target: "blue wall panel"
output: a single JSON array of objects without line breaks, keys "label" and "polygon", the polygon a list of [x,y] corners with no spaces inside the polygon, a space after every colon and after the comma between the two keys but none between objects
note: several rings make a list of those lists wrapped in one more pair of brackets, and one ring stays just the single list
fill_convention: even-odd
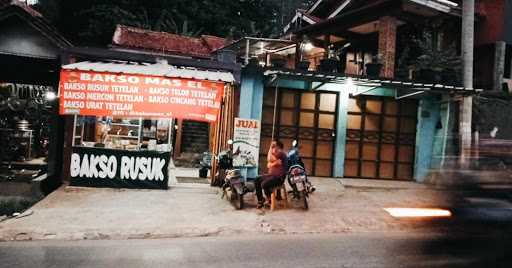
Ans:
[{"label": "blue wall panel", "polygon": [[[440,138],[444,132],[443,129],[438,129],[439,122],[445,123],[440,119],[447,116],[446,111],[442,111],[440,102],[436,96],[426,95],[420,100],[418,111],[418,117],[415,156],[414,179],[420,182],[427,176],[432,166],[436,166],[436,161],[433,159],[444,143]],[[339,92],[337,121],[336,130],[337,133],[333,173],[335,177],[342,177],[344,173],[345,147],[346,142],[348,110],[349,89],[346,85],[334,84],[325,84],[317,90],[323,90]],[[264,77],[261,73],[253,72],[247,72],[242,75],[242,80],[240,102],[240,117],[261,120],[264,89],[265,87],[265,81],[270,77]],[[270,86],[275,88],[276,84],[281,88],[301,90],[310,90],[312,85],[308,82],[288,79],[278,79]],[[395,90],[388,88],[377,88],[364,94],[365,95],[395,97]],[[249,177],[256,176],[258,169],[252,169],[245,171]],[[361,91],[369,87],[357,86],[356,90]]]},{"label": "blue wall panel", "polygon": [[434,138],[438,130],[436,127],[440,119],[440,103],[435,97],[429,95],[421,99],[418,109],[418,117],[416,139],[415,157],[414,178],[417,182],[422,182],[428,175],[432,166],[432,162],[434,143]]},{"label": "blue wall panel", "polygon": [[[247,119],[256,119],[261,121],[262,111],[264,85],[263,76],[256,72],[246,72],[242,77],[241,89],[240,96],[240,110],[239,117]],[[253,178],[258,175],[258,168],[249,168],[240,170],[245,177]]]},{"label": "blue wall panel", "polygon": [[334,177],[343,177],[344,173],[345,147],[346,143],[347,128],[348,108],[347,110],[348,104],[349,94],[347,90],[343,90],[339,95],[338,114],[336,130],[337,133],[334,163]]}]

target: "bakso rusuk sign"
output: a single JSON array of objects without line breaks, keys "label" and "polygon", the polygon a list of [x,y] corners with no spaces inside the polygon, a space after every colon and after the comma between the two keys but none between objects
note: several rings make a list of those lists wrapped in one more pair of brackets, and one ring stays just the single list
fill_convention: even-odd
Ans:
[{"label": "bakso rusuk sign", "polygon": [[74,147],[71,157],[70,167],[71,185],[76,186],[103,187],[126,188],[163,189],[168,189],[168,163],[170,156],[170,152],[142,151],[130,151],[98,148]]},{"label": "bakso rusuk sign", "polygon": [[60,114],[67,115],[107,116],[126,117],[179,118],[211,122],[216,121],[224,89],[224,83],[200,80],[138,75],[95,72],[70,70],[61,70],[59,88],[60,96]]}]

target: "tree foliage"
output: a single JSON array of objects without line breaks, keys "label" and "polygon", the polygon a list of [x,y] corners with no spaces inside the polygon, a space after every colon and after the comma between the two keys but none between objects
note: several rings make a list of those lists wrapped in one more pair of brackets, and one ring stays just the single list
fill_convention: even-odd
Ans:
[{"label": "tree foliage", "polygon": [[112,34],[117,24],[123,24],[158,31],[163,31],[192,36],[203,34],[208,34],[236,39],[245,36],[270,37],[279,34],[281,27],[293,16],[296,8],[304,8],[314,0],[83,0],[79,1],[59,0],[40,0],[37,8],[49,19],[53,21],[61,32],[76,44],[83,45],[105,45],[111,42]]},{"label": "tree foliage", "polygon": [[409,70],[430,70],[438,72],[445,72],[448,70],[455,74],[452,83],[460,84],[461,78],[461,69],[462,63],[458,47],[460,39],[451,34],[459,28],[458,21],[445,19],[431,19],[427,23],[406,25],[401,28],[397,38],[398,51],[397,68],[397,77],[406,79],[409,75]]}]

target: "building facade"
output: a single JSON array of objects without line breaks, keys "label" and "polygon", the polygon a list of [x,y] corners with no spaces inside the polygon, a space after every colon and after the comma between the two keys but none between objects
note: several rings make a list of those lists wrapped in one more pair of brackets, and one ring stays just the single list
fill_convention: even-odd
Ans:
[{"label": "building facade", "polygon": [[[426,84],[416,84],[426,91],[431,91],[426,94],[410,89],[409,85],[399,87],[390,80],[360,80],[353,82],[345,78],[325,80],[322,74],[279,70],[254,66],[246,68],[242,77],[240,105],[240,117],[262,120],[262,129],[260,151],[260,172],[264,172],[266,153],[272,138],[280,140],[284,143],[285,149],[289,149],[293,140],[299,140],[301,155],[311,176],[361,178],[422,181],[427,177],[431,169],[439,168],[452,146],[449,132],[454,132],[455,124],[450,118],[453,114],[453,107],[447,99],[454,94],[468,94],[467,89],[443,88],[428,88]],[[410,98],[410,94],[418,95]]]},{"label": "building facade", "polygon": [[[0,1],[0,182],[2,183],[0,195],[22,193],[22,189],[30,189],[31,185],[42,186],[33,188],[42,188],[43,192],[49,192],[60,184],[60,177],[62,166],[63,123],[56,113],[56,106],[55,97],[57,93],[60,67],[60,51],[72,45],[38,12],[22,2],[16,1]],[[9,189],[18,189],[10,192]]]},{"label": "building facade", "polygon": [[[122,25],[118,25],[113,35],[112,42],[112,49],[118,51],[142,53],[146,53],[154,55],[171,56],[197,60],[211,60],[216,58],[216,54],[213,52],[227,44],[227,40],[219,37],[207,35],[202,35],[198,37],[192,37],[184,36],[163,32],[159,32],[133,27]],[[180,166],[193,167],[198,165],[203,153],[209,150],[211,128],[207,123],[190,120],[177,119],[175,126],[176,129],[173,144],[173,155],[176,165]]]},{"label": "building facade", "polygon": [[[264,158],[272,138],[281,140],[288,149],[293,140],[298,140],[307,170],[313,176],[425,181],[430,174],[458,155],[458,109],[460,98],[482,91],[461,87],[456,67],[460,44],[460,29],[455,27],[460,24],[461,4],[453,1],[318,1],[306,11],[300,11],[285,29],[283,40],[243,39],[225,48],[234,50],[248,63],[242,76],[240,107],[240,117],[262,120],[259,173],[265,171]],[[412,51],[408,63],[404,63],[404,50]],[[454,63],[441,62],[439,58],[453,58]],[[428,27],[432,22],[439,23],[437,27]]]}]

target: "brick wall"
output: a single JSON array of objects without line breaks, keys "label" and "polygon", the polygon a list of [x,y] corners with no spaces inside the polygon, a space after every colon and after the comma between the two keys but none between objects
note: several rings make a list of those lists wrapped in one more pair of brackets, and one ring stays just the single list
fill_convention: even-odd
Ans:
[{"label": "brick wall", "polygon": [[386,16],[379,19],[379,32],[378,51],[381,62],[383,65],[380,76],[387,78],[393,78],[395,69],[396,47],[397,19],[393,17]]}]

